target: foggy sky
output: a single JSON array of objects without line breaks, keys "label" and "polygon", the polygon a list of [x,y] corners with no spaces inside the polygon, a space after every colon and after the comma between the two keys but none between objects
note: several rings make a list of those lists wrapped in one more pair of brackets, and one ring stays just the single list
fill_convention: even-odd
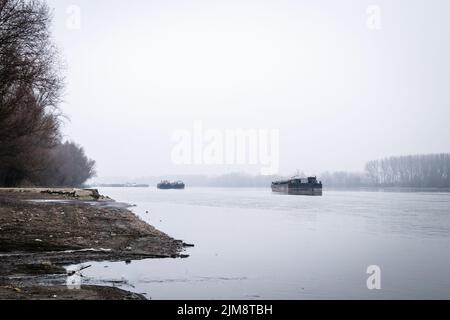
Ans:
[{"label": "foggy sky", "polygon": [[[450,94],[448,88],[450,81],[450,3],[446,1],[274,1],[152,1],[142,0],[124,1],[110,0],[78,1],[50,0],[50,4],[54,9],[54,37],[66,65],[67,85],[63,110],[71,119],[64,127],[65,136],[83,145],[89,156],[95,159],[99,176],[140,176],[191,173],[218,174],[239,171],[258,172],[253,166],[201,165],[176,166],[171,160],[173,131],[184,129],[192,130],[195,122],[201,121],[204,127],[222,130],[239,128],[248,129],[278,129],[280,133],[280,174],[289,174],[299,169],[309,174],[338,170],[361,171],[366,161],[392,155],[444,152],[450,152]],[[381,8],[381,30],[368,29],[366,9],[373,3]],[[81,30],[74,30],[67,27],[69,5],[77,5],[81,10]]]}]

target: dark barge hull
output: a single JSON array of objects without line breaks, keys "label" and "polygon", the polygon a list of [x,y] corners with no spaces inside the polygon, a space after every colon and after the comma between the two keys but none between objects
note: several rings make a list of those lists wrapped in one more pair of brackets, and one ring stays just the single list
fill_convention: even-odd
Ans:
[{"label": "dark barge hull", "polygon": [[294,188],[290,188],[286,185],[287,186],[282,186],[272,187],[272,191],[278,193],[282,193],[292,195],[296,195],[315,196],[322,196],[323,194],[322,187],[317,187],[313,186],[309,187]]},{"label": "dark barge hull", "polygon": [[181,190],[185,189],[185,186],[169,186],[163,185],[165,186],[159,186],[156,188],[163,190]]}]

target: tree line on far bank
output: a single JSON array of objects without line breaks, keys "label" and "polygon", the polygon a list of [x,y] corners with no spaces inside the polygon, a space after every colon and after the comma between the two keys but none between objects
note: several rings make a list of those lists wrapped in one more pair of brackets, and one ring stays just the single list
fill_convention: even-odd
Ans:
[{"label": "tree line on far bank", "polygon": [[57,50],[51,41],[50,31],[51,19],[50,9],[43,0],[0,0],[0,187],[31,186],[79,186],[95,174],[95,162],[86,156],[83,148],[72,142],[63,142],[60,127],[63,117],[59,108],[64,83]]},{"label": "tree line on far bank", "polygon": [[367,176],[373,185],[388,186],[411,187],[450,187],[450,154],[431,154],[427,155],[414,155],[388,158],[380,160],[368,162],[365,168]]},{"label": "tree line on far bank", "polygon": [[[414,155],[391,157],[379,160],[369,161],[362,172],[326,172],[319,175],[317,178],[323,182],[324,187],[349,188],[376,187],[438,188],[450,188],[450,154],[429,154],[425,155]],[[272,181],[283,179],[281,176],[253,176],[242,174],[231,174],[207,179],[201,184],[205,186],[230,187],[269,187]],[[300,173],[301,176],[306,177],[305,173]]]},{"label": "tree line on far bank", "polygon": [[323,174],[322,179],[325,184],[332,187],[399,187],[422,188],[450,188],[450,154],[429,154],[427,155],[412,155],[386,158],[379,160],[369,161],[365,167],[365,172],[359,173],[349,173],[345,172],[327,173]]},{"label": "tree line on far bank", "polygon": [[[394,157],[367,162],[365,170],[360,172],[326,172],[319,175],[318,179],[322,181],[325,188],[329,187],[340,188],[361,188],[396,187],[419,188],[450,188],[450,154],[430,154],[426,155],[414,155]],[[288,176],[283,177],[276,175],[269,176],[253,175],[242,173],[231,173],[218,176],[194,175],[184,175],[157,177],[143,177],[134,182],[155,185],[162,180],[182,180],[189,186],[194,187],[218,187],[241,188],[270,188],[271,182],[291,178]],[[110,181],[110,183],[124,183],[127,181]],[[307,175],[302,172],[299,176],[306,177]]]}]

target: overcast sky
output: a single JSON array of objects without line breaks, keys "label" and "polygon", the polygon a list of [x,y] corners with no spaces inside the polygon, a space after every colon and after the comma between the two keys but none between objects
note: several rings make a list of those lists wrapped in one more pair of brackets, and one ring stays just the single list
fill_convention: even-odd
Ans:
[{"label": "overcast sky", "polygon": [[[139,0],[123,1],[109,0],[79,1],[50,0],[50,4],[54,9],[54,37],[67,66],[67,86],[63,110],[70,118],[64,129],[65,135],[84,146],[89,156],[95,159],[99,176],[125,176],[129,177],[189,173],[219,174],[236,171],[258,172],[258,166],[222,165],[176,165],[171,157],[174,146],[173,133],[183,129],[192,130],[199,121],[205,129],[229,130],[242,129],[279,129],[279,172],[289,174],[299,169],[309,174],[338,170],[361,171],[366,161],[392,155],[444,152],[450,152],[450,43],[450,1],[363,1],[359,0],[331,1],[229,1],[165,1]],[[80,29],[77,28],[77,8],[70,5],[76,5],[80,10]]]}]

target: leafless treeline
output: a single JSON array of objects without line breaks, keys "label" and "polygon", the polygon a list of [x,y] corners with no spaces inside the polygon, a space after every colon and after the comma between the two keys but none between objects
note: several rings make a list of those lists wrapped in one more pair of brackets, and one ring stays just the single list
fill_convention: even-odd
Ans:
[{"label": "leafless treeline", "polygon": [[[49,31],[51,20],[50,11],[46,3],[40,0],[0,0],[0,186],[14,186],[26,184],[35,185],[78,185],[93,174],[94,162],[85,157],[83,149],[71,143],[62,143],[60,129],[61,114],[58,108],[64,81],[60,71],[58,54],[50,39]],[[74,158],[67,162],[69,157]]]},{"label": "leafless treeline", "polygon": [[431,154],[429,155],[414,155],[388,158],[380,160],[367,162],[366,171],[372,185],[390,186],[411,187],[450,187],[450,154]]},{"label": "leafless treeline", "polygon": [[368,162],[365,167],[365,172],[357,173],[339,172],[322,174],[321,178],[326,186],[331,187],[399,187],[422,188],[450,188],[450,154],[431,154],[427,155],[415,155],[392,157]]}]

